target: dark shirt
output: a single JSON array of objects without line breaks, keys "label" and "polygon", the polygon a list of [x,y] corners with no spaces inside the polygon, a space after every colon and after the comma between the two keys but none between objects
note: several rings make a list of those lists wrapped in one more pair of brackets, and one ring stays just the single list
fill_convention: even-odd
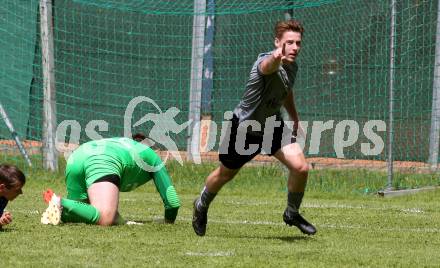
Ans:
[{"label": "dark shirt", "polygon": [[3,214],[4,210],[8,203],[8,200],[4,197],[0,197],[0,218]]},{"label": "dark shirt", "polygon": [[280,121],[281,119],[280,109],[289,93],[292,91],[298,69],[296,62],[286,65],[280,65],[278,71],[268,75],[265,75],[261,72],[260,67],[261,62],[272,54],[272,52],[268,52],[259,55],[251,70],[244,94],[239,103],[234,110],[234,114],[238,117],[240,123],[247,120],[256,120],[262,128],[259,132],[263,131],[266,120],[270,117],[276,115],[275,120]]}]

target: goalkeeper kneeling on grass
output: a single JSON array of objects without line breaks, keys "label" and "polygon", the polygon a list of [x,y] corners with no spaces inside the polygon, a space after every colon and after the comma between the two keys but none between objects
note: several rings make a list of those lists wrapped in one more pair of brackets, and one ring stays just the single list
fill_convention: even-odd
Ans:
[{"label": "goalkeeper kneeling on grass", "polygon": [[81,223],[96,224],[106,226],[126,223],[118,213],[119,193],[131,191],[152,179],[163,202],[165,210],[165,223],[174,223],[180,206],[180,201],[165,167],[159,156],[149,147],[141,143],[142,135],[134,135],[135,140],[128,138],[111,138],[87,142],[76,149],[68,159],[66,169],[66,176],[67,198],[62,198],[49,189],[44,194],[44,201],[49,204],[40,221],[44,224],[57,225],[61,222],[68,223]]}]

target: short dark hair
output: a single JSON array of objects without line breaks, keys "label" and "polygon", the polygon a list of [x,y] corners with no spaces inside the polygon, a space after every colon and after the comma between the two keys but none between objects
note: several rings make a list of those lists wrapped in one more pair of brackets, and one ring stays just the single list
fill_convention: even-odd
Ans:
[{"label": "short dark hair", "polygon": [[275,37],[279,39],[283,36],[284,32],[289,31],[297,32],[301,33],[301,36],[303,36],[304,30],[303,26],[300,21],[293,19],[289,19],[291,20],[280,21],[275,25],[274,34],[275,32]]},{"label": "short dark hair", "polygon": [[146,140],[146,136],[142,133],[135,133],[137,134],[133,134],[132,139],[138,142],[142,142],[145,138]]},{"label": "short dark hair", "polygon": [[5,164],[0,164],[0,183],[4,183],[7,188],[10,188],[15,186],[19,184],[23,187],[26,181],[26,180],[25,176],[21,170],[17,167],[13,165]]}]

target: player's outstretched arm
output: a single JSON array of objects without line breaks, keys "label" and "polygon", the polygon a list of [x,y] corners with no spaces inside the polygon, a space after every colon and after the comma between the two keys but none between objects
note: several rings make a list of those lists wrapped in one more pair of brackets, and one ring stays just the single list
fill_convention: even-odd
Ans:
[{"label": "player's outstretched arm", "polygon": [[164,215],[165,223],[174,223],[178,213],[178,210],[181,206],[179,197],[175,189],[167,172],[165,167],[154,173],[153,180],[157,190],[159,193],[164,204],[165,211]]},{"label": "player's outstretched arm", "polygon": [[274,50],[272,54],[264,59],[260,64],[260,70],[264,75],[268,75],[273,73],[277,71],[279,68],[280,64],[282,64],[282,61],[285,57],[285,48],[286,44],[284,42],[280,47]]}]

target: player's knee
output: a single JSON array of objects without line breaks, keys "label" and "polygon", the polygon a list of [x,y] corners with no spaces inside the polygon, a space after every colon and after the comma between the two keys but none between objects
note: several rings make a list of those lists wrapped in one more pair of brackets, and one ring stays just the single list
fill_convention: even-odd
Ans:
[{"label": "player's knee", "polygon": [[100,210],[100,216],[98,221],[97,224],[103,226],[108,226],[113,225],[116,213],[115,211],[109,210]]},{"label": "player's knee", "polygon": [[308,173],[310,169],[310,168],[307,162],[302,162],[304,163],[299,163],[288,167],[290,172],[297,175],[301,175],[303,177],[307,177]]}]

